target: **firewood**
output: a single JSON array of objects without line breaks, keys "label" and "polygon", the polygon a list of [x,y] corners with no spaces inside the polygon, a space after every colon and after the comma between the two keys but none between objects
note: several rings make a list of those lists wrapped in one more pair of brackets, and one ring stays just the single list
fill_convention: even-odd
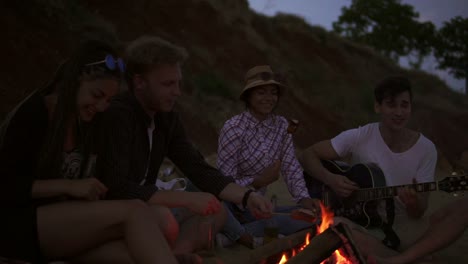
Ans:
[{"label": "firewood", "polygon": [[275,240],[267,244],[253,250],[250,253],[249,259],[247,263],[257,263],[264,260],[269,258],[271,256],[287,250],[291,249],[304,243],[305,237],[307,233],[310,233],[311,237],[315,234],[315,227],[310,229],[304,230],[280,239]]},{"label": "firewood", "polygon": [[329,228],[322,233],[317,235],[310,239],[310,244],[295,256],[286,262],[289,264],[317,263],[320,263],[331,255],[334,251],[342,246],[343,242],[339,236],[333,230]]},{"label": "firewood", "polygon": [[345,253],[347,259],[354,263],[366,264],[365,260],[356,246],[352,238],[351,231],[347,225],[341,223],[329,228],[322,233],[317,235],[311,239],[309,245],[305,247],[302,251],[292,258],[288,260],[287,264],[308,263],[320,263],[330,257],[334,251],[338,249],[342,249],[341,253]]}]

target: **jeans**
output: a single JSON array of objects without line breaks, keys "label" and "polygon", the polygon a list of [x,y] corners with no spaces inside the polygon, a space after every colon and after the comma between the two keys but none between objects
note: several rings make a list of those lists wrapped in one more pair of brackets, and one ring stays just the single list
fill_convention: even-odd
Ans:
[{"label": "jeans", "polygon": [[[233,203],[229,202],[224,202],[227,215],[227,220],[221,232],[232,241],[237,241],[243,233],[247,233],[255,237],[263,237],[265,226],[273,224],[278,227],[278,233],[286,236],[304,229],[309,228],[314,226],[314,223],[292,219],[289,215],[274,215],[269,219],[256,219],[248,210],[242,211]],[[288,213],[300,207],[297,206],[278,206],[275,210],[275,212],[282,213]],[[187,184],[186,191],[193,192],[197,192],[201,191],[188,179]],[[237,219],[240,218],[243,224]]]},{"label": "jeans", "polygon": [[[221,232],[232,241],[237,241],[243,233],[247,233],[255,237],[264,237],[264,230],[267,225],[274,225],[278,227],[279,234],[285,235],[289,235],[304,229],[310,228],[314,226],[314,223],[292,219],[289,215],[273,215],[272,218],[266,219],[257,219],[252,215],[248,209],[242,211],[234,204],[226,201],[224,204],[227,210],[227,220],[224,227]],[[280,206],[276,208],[275,212],[282,213],[288,213],[300,207],[294,206]]]}]

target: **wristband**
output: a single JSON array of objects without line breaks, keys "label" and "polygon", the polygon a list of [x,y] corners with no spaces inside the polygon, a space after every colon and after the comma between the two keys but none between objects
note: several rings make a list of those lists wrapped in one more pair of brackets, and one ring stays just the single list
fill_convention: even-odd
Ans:
[{"label": "wristband", "polygon": [[249,185],[245,187],[249,189],[255,191],[256,191],[256,189],[253,185]]},{"label": "wristband", "polygon": [[247,202],[249,197],[252,192],[254,192],[254,190],[248,189],[250,190],[246,191],[242,199],[242,204],[243,208],[246,208],[247,206]]}]

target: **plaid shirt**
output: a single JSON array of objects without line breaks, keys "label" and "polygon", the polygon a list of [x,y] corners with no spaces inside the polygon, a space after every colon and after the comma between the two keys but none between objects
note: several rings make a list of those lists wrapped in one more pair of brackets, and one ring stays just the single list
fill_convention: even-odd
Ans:
[{"label": "plaid shirt", "polygon": [[[233,177],[238,185],[247,186],[253,183],[254,178],[261,174],[265,168],[272,164],[276,160],[281,160],[281,173],[293,198],[297,202],[304,198],[309,198],[303,175],[303,170],[300,165],[295,156],[294,148],[291,135],[287,133],[288,122],[284,117],[271,115],[265,120],[260,122],[247,111],[235,116],[226,122],[220,133],[218,148],[218,157],[217,164],[219,169],[224,175]],[[265,193],[265,187],[260,192]]]}]

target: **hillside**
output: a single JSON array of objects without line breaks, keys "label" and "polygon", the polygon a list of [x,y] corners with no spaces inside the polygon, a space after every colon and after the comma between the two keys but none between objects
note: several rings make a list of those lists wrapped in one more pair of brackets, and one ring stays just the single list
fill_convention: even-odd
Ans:
[{"label": "hillside", "polygon": [[112,8],[107,1],[85,1],[35,0],[28,4],[7,1],[2,2],[0,21],[4,27],[0,44],[3,61],[0,65],[0,119],[29,92],[43,84],[52,74],[57,63],[61,61],[79,39],[89,36],[98,36],[121,41],[122,45],[143,34],[158,35],[186,48],[191,56],[184,67],[184,94],[179,101],[178,107],[184,115],[188,133],[203,153],[210,154],[216,151],[216,136],[224,121],[243,110],[243,106],[236,98],[241,89],[244,72],[253,65],[267,63],[286,74],[289,88],[286,97],[282,98],[278,112],[283,115],[300,120],[300,128],[295,136],[296,146],[303,148],[319,140],[336,135],[341,130],[376,120],[373,113],[372,90],[377,81],[391,74],[404,74],[410,77],[414,86],[416,98],[412,126],[433,140],[439,149],[443,169],[468,165],[468,99],[452,91],[437,77],[422,72],[404,70],[372,50],[343,39],[319,27],[307,25],[301,18],[285,14],[269,17],[251,11],[246,0],[216,0],[128,1],[118,0],[112,1]]}]

